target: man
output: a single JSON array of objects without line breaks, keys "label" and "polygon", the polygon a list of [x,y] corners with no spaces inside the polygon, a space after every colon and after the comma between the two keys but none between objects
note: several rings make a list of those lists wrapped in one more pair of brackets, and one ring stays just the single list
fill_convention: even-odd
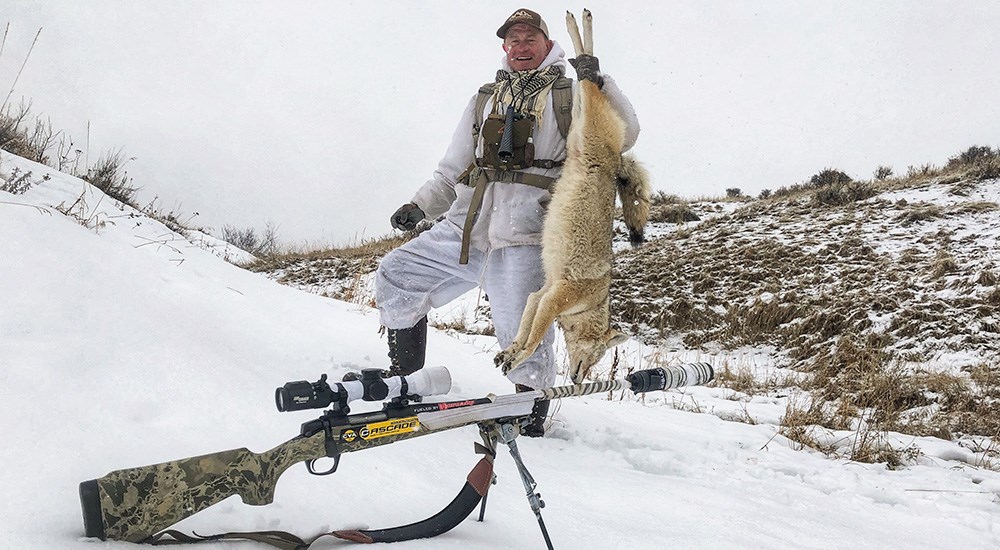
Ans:
[{"label": "man", "polygon": [[[431,179],[420,188],[410,202],[395,211],[390,221],[396,229],[411,230],[425,217],[436,218],[444,213],[444,220],[384,257],[376,273],[375,295],[382,325],[387,328],[392,375],[406,375],[423,367],[426,343],[427,313],[479,286],[488,294],[494,330],[502,350],[514,339],[529,294],[540,289],[544,282],[540,244],[545,209],[551,197],[549,187],[559,175],[566,153],[565,127],[568,123],[568,108],[553,101],[555,90],[568,90],[577,84],[564,78],[567,63],[563,49],[549,38],[547,25],[536,12],[522,8],[514,12],[497,31],[505,54],[493,85],[484,87],[470,100],[445,155]],[[520,392],[554,386],[556,373],[553,349],[554,331],[551,327],[534,355],[507,375]],[[632,148],[640,130],[634,110],[610,76],[600,73],[596,57],[582,56],[572,61],[579,77],[597,82],[628,126],[625,149]],[[548,401],[537,403],[533,423],[524,429],[525,436],[542,436]]]}]

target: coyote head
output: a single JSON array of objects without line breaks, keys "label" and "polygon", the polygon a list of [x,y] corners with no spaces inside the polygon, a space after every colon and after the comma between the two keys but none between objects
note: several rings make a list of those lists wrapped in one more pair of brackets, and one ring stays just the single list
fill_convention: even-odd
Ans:
[{"label": "coyote head", "polygon": [[603,357],[607,350],[626,341],[628,337],[620,332],[610,328],[595,336],[587,335],[571,329],[564,329],[564,335],[570,362],[570,376],[574,384],[578,384],[584,382],[592,367]]}]

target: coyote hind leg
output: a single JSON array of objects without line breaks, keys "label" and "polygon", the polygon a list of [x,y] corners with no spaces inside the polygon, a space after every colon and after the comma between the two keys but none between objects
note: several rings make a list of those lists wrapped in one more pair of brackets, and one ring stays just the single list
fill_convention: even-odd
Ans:
[{"label": "coyote hind leg", "polygon": [[583,9],[583,53],[591,56],[594,54],[593,41],[593,19],[592,14],[589,9]]},{"label": "coyote hind leg", "polygon": [[[575,305],[580,296],[573,285],[563,279],[531,295],[519,328],[518,335],[513,343],[494,358],[495,365],[506,374],[518,366],[535,352],[550,327],[558,316]],[[525,323],[530,314],[530,322]]]},{"label": "coyote hind leg", "polygon": [[583,43],[575,16],[571,12],[567,11],[566,14],[566,20],[567,30],[573,44],[575,54],[579,55],[583,53]]},{"label": "coyote hind leg", "polygon": [[593,39],[592,34],[593,20],[591,12],[586,9],[583,12],[583,35],[581,39],[580,29],[575,16],[567,10],[566,19],[567,30],[570,36],[574,49],[576,55],[593,55]]},{"label": "coyote hind leg", "polygon": [[539,303],[542,297],[548,290],[549,286],[545,285],[542,289],[529,294],[516,335],[511,343],[508,347],[497,354],[494,359],[495,366],[502,369],[505,374],[511,370],[515,365],[514,361],[517,355],[524,347],[523,343],[527,341],[529,337],[530,331],[536,315]]}]

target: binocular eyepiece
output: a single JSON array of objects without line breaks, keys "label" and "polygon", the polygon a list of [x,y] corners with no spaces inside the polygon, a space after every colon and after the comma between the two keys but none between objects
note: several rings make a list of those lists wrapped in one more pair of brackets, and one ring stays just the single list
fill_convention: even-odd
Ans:
[{"label": "binocular eyepiece", "polygon": [[513,130],[515,118],[515,112],[513,106],[508,106],[506,113],[504,128],[499,146],[498,155],[501,160],[506,161],[510,159],[513,155]]}]

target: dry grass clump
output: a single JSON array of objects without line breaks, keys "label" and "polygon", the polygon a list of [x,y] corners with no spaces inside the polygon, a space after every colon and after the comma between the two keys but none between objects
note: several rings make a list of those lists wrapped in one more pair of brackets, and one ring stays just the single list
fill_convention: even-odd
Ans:
[{"label": "dry grass clump", "polygon": [[946,395],[942,402],[942,413],[950,420],[949,427],[953,432],[972,435],[981,435],[1000,438],[1000,365],[989,365],[981,363],[967,370],[970,384],[957,386],[958,391]]},{"label": "dry grass clump", "polygon": [[888,430],[869,429],[862,427],[855,431],[853,440],[844,457],[856,462],[871,463],[884,463],[888,469],[893,470],[899,469],[916,461],[922,453],[917,445],[901,446],[895,446],[889,439]]},{"label": "dry grass clump", "polygon": [[939,250],[932,265],[931,275],[932,279],[939,279],[947,274],[956,272],[959,268],[958,264],[955,258],[945,250]]},{"label": "dry grass clump", "polygon": [[[320,248],[306,250],[290,251],[275,250],[273,254],[265,255],[245,268],[258,272],[267,272],[285,269],[292,265],[301,263],[320,262],[331,260],[366,260],[365,265],[370,265],[372,271],[381,257],[415,237],[415,232],[402,233],[364,240],[357,244],[340,247]],[[341,273],[335,276],[351,275],[353,273]]]},{"label": "dry grass clump", "polygon": [[[490,307],[487,299],[482,299],[471,313],[471,315],[463,315],[445,320],[440,320],[430,319],[429,325],[439,330],[457,333],[491,336],[495,336],[495,328],[492,323]],[[612,367],[613,372],[616,367],[616,365]],[[482,294],[480,298],[486,298]]]},{"label": "dry grass clump", "polygon": [[787,373],[783,374],[777,371],[763,375],[746,365],[742,365],[734,369],[730,366],[729,362],[725,362],[722,367],[715,369],[715,376],[709,387],[724,387],[749,396],[772,394],[776,391],[798,386],[798,378],[793,374]]},{"label": "dry grass clump", "polygon": [[827,429],[844,429],[848,427],[840,421],[843,417],[836,409],[833,404],[809,397],[801,397],[797,399],[791,399],[787,402],[785,413],[779,421],[779,428],[778,433],[792,441],[799,444],[798,450],[807,447],[829,454],[835,454],[837,447],[826,438],[819,437]]},{"label": "dry grass clump", "polygon": [[919,389],[928,401],[928,406],[904,412],[899,419],[897,430],[916,435],[933,436],[948,440],[961,436],[982,436],[994,438],[1000,437],[1000,366],[981,364],[963,369],[963,373],[931,372],[919,371],[910,376],[910,383]]},{"label": "dry grass clump", "polygon": [[961,215],[972,214],[978,214],[996,211],[1000,207],[997,203],[989,201],[974,201],[970,202],[965,202],[958,205],[949,210],[949,214]]},{"label": "dry grass clump", "polygon": [[669,194],[664,191],[660,190],[652,194],[650,198],[651,206],[685,204],[689,202],[674,194]]},{"label": "dry grass clump", "polygon": [[[995,437],[1000,433],[1000,366],[983,363],[965,370],[964,374],[909,370],[893,358],[884,346],[887,340],[877,341],[870,337],[863,341],[853,336],[840,338],[835,353],[814,360],[811,379],[804,385],[820,402],[839,403],[839,414],[817,420],[816,424],[833,429],[843,424],[846,418],[862,421],[869,431],[880,432],[893,431],[951,439],[956,434]],[[881,448],[876,444],[871,451]]]},{"label": "dry grass clump", "polygon": [[135,158],[125,158],[120,151],[105,153],[93,167],[89,169],[82,179],[101,189],[104,193],[113,198],[138,209],[135,199],[138,189],[132,183],[124,166]]},{"label": "dry grass clump", "polygon": [[780,327],[801,317],[803,313],[803,309],[795,300],[779,299],[762,300],[758,298],[748,305],[736,305],[728,309],[725,318],[728,326],[723,333],[726,339],[735,341],[750,342],[759,342],[768,335],[775,334]]},{"label": "dry grass clump", "polygon": [[[906,412],[932,403],[925,395],[925,389],[897,363],[891,360],[883,347],[885,341],[870,337],[862,340],[851,334],[840,338],[833,353],[818,358],[812,363],[811,377],[804,387],[812,392],[808,407],[791,401],[781,422],[780,433],[802,445],[814,448],[832,456],[868,463],[885,463],[888,468],[894,469],[913,461],[920,452],[915,446],[901,447],[890,443],[889,432],[909,429],[908,434],[915,429],[937,435],[941,430],[933,430],[926,422],[915,428],[912,422],[901,420]],[[850,430],[851,436],[834,441],[818,437],[825,430]]]},{"label": "dry grass clump", "polygon": [[651,223],[670,223],[679,224],[687,222],[698,221],[701,219],[690,207],[687,203],[668,203],[656,205],[650,210],[648,221]]},{"label": "dry grass clump", "polygon": [[0,148],[18,156],[44,164],[48,164],[50,160],[50,155],[49,151],[59,139],[59,132],[54,132],[50,120],[31,116],[31,102],[22,102],[15,108],[9,105],[0,112]]},{"label": "dry grass clump", "polygon": [[945,209],[940,206],[931,204],[929,205],[921,205],[913,204],[906,211],[898,215],[894,221],[898,222],[905,227],[918,223],[944,217],[945,215]]},{"label": "dry grass clump", "polygon": [[[845,406],[817,399],[807,398],[803,400],[792,400],[787,403],[785,413],[779,422],[779,433],[798,446],[792,446],[797,450],[809,447],[832,457],[867,463],[884,463],[888,469],[897,469],[913,462],[921,453],[915,445],[904,447],[893,445],[889,439],[889,431],[875,423],[863,412],[856,418],[857,411]],[[834,436],[833,430],[851,432],[844,436]]]},{"label": "dry grass clump", "polygon": [[920,397],[919,391],[908,384],[903,369],[890,359],[890,353],[885,349],[888,339],[885,335],[869,334],[863,337],[852,334],[841,335],[831,353],[825,353],[815,358],[803,368],[813,375],[806,387],[827,401],[842,401],[857,409],[876,409],[878,419],[883,422],[895,421],[899,412],[927,403]]}]

